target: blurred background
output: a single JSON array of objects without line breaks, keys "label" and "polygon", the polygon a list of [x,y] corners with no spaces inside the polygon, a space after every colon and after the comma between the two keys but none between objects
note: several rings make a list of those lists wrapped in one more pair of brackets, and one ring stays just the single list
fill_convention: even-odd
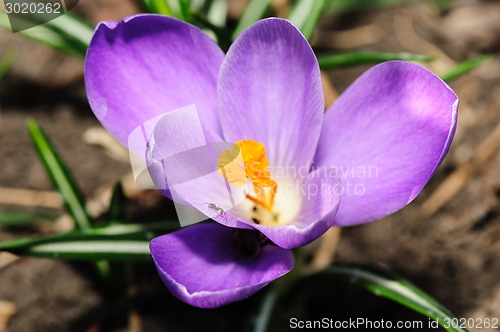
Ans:
[{"label": "blurred background", "polygon": [[[416,1],[387,0],[354,1],[334,0],[321,20],[311,42],[317,54],[363,51],[406,52],[436,56],[435,60],[422,64],[437,74],[445,73],[464,60],[484,54],[493,54],[492,59],[450,83],[460,99],[458,128],[450,153],[429,184],[415,201],[398,213],[371,224],[347,228],[331,237],[330,255],[338,262],[352,262],[370,265],[396,272],[433,296],[459,317],[470,318],[500,317],[500,48],[500,0],[456,0]],[[0,58],[12,57],[12,65],[0,80],[0,214],[21,211],[41,211],[46,216],[35,223],[0,224],[0,242],[30,235],[38,235],[64,231],[72,227],[33,147],[26,126],[27,118],[33,118],[44,128],[77,180],[87,198],[89,212],[97,218],[107,210],[113,184],[122,180],[127,198],[125,213],[130,220],[142,221],[172,214],[172,205],[155,191],[143,191],[135,187],[131,177],[127,151],[102,129],[88,106],[83,81],[83,58],[56,51],[5,29],[0,29]],[[244,301],[214,311],[193,308],[175,299],[162,284],[151,263],[123,269],[131,282],[126,293],[110,297],[110,288],[97,282],[86,264],[34,258],[21,258],[2,252],[0,256],[0,331],[189,331],[201,329],[208,331],[226,331],[244,328],[252,310],[266,293],[260,293]],[[428,320],[386,300],[362,292],[320,281],[295,293],[276,316],[273,331],[287,331],[290,317],[307,319],[363,317],[391,320]],[[143,10],[135,0],[80,0],[73,11],[93,24],[103,20],[117,20]],[[332,103],[369,65],[323,71],[327,103]],[[245,9],[246,0],[228,0],[228,25],[237,20]],[[278,16],[286,16],[291,1],[275,0],[271,4]]]}]

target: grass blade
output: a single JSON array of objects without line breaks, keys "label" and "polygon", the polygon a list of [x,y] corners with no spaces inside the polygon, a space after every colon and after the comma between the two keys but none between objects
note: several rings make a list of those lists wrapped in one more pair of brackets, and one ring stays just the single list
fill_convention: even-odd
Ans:
[{"label": "grass blade", "polygon": [[178,5],[180,9],[180,14],[182,19],[187,22],[192,22],[192,19],[190,9],[190,1],[188,0],[178,0]]},{"label": "grass blade", "polygon": [[172,16],[172,13],[169,6],[167,1],[165,0],[144,0],[142,1],[144,5],[144,6],[148,12],[160,14],[168,16]]},{"label": "grass blade", "polygon": [[166,221],[143,224],[129,224],[117,223],[102,227],[78,230],[67,232],[35,237],[27,237],[0,243],[0,250],[9,251],[15,253],[23,251],[32,246],[45,243],[58,243],[72,241],[91,241],[114,240],[150,240],[158,234],[165,234],[177,230],[179,227],[177,222],[171,222]]},{"label": "grass blade", "polygon": [[148,12],[153,13],[174,17],[185,21],[190,22],[191,20],[190,5],[190,0],[142,0],[143,5]]},{"label": "grass blade", "polygon": [[52,258],[70,260],[90,260],[92,261],[99,260],[99,262],[110,261],[150,261],[151,257],[149,249],[149,241],[123,241],[110,240],[106,241],[75,241],[56,243],[45,243],[33,246],[21,252],[23,256],[29,256],[47,258]]},{"label": "grass blade", "polygon": [[326,69],[352,66],[366,64],[374,64],[392,60],[397,60],[421,62],[425,62],[432,61],[436,57],[423,55],[406,53],[388,53],[368,52],[358,53],[349,53],[325,55],[318,55],[318,61],[321,69]]},{"label": "grass blade", "polygon": [[251,0],[239,21],[232,35],[232,39],[235,40],[237,36],[247,28],[257,21],[263,17],[270,6],[270,0]]},{"label": "grass blade", "polygon": [[86,211],[84,198],[81,192],[66,166],[62,161],[57,152],[43,131],[34,120],[28,120],[28,130],[37,152],[54,186],[61,196],[63,200],[66,209],[73,219],[77,228],[84,229],[90,227],[90,219]]},{"label": "grass blade", "polygon": [[[340,280],[356,286],[361,287],[374,294],[394,301],[419,313],[432,319],[437,320],[440,326],[444,328],[445,319],[451,319],[455,318],[451,313],[438,302],[408,281],[373,269],[355,265],[342,265],[338,264],[327,268],[301,281],[306,282],[311,282],[320,278],[326,278],[332,282]],[[466,329],[449,327],[444,329],[450,332],[466,332]]]},{"label": "grass blade", "polygon": [[251,325],[251,331],[256,332],[264,332],[268,331],[270,323],[272,318],[273,310],[276,306],[278,302],[279,293],[272,289],[268,291],[268,292],[260,303],[258,310],[255,315],[252,319]]},{"label": "grass blade", "polygon": [[194,24],[203,29],[207,29],[212,32],[213,32],[217,40],[217,42],[223,51],[226,52],[231,44],[231,37],[226,29],[220,27],[215,25],[206,18],[206,17],[199,13],[192,13],[193,23]]},{"label": "grass blade", "polygon": [[226,25],[227,16],[228,4],[226,0],[212,0],[208,9],[206,15],[208,20],[209,20],[213,23],[218,26],[223,27]]},{"label": "grass blade", "polygon": [[7,51],[7,53],[0,60],[0,79],[9,71],[13,64],[16,58],[16,55],[14,51]]},{"label": "grass blade", "polygon": [[124,193],[123,188],[121,182],[117,182],[114,186],[110,203],[107,213],[110,220],[120,220],[124,218],[124,212],[123,208],[127,201],[127,199]]},{"label": "grass blade", "polygon": [[291,22],[295,24],[302,32],[306,39],[311,40],[314,32],[325,7],[326,0],[299,0],[293,9],[291,13],[288,18]]},{"label": "grass blade", "polygon": [[416,287],[408,281],[371,268],[358,265],[342,264],[336,264],[314,274],[297,279],[292,284],[276,284],[277,288],[270,289],[253,318],[252,331],[257,332],[270,331],[273,323],[273,317],[279,316],[274,312],[284,305],[294,305],[289,303],[284,303],[290,295],[294,296],[295,289],[307,289],[308,285],[323,282],[351,285],[362,288],[374,294],[391,300],[434,320],[448,332],[467,332],[467,330],[459,327],[447,326],[455,318],[450,312],[434,299]]},{"label": "grass blade", "polygon": [[73,46],[75,50],[79,51],[80,54],[85,55],[87,49],[93,34],[94,28],[89,23],[78,17],[70,13],[67,13],[59,17],[44,24],[48,28],[65,39],[67,43]]},{"label": "grass blade", "polygon": [[[327,10],[331,13],[341,13],[357,11],[365,11],[380,8],[400,5],[414,3],[414,0],[367,0],[351,0],[347,1],[330,1]],[[434,0],[439,1],[441,0]]]},{"label": "grass blade", "polygon": [[6,227],[18,227],[30,225],[35,224],[39,222],[47,222],[54,221],[57,216],[53,214],[45,213],[34,212],[20,211],[6,211],[0,213],[0,229]]},{"label": "grass blade", "polygon": [[[65,38],[45,26],[37,26],[17,33],[26,38],[34,41],[51,47],[63,52],[74,55],[80,56],[84,56],[86,52],[83,52],[79,49],[75,48],[75,46],[67,41]],[[10,24],[6,13],[0,13],[0,27],[10,30]]]},{"label": "grass blade", "polygon": [[[27,22],[37,22],[40,24],[29,29],[18,32],[21,35],[25,37],[73,55],[85,56],[87,49],[93,33],[93,27],[82,19],[70,13],[65,14],[48,22],[43,21],[45,17],[34,14],[29,17],[24,17],[16,16],[15,19],[19,24],[30,26]],[[11,29],[10,21],[6,13],[0,13],[0,26],[6,29]]]},{"label": "grass blade", "polygon": [[459,64],[455,67],[449,71],[445,73],[440,75],[441,79],[445,81],[445,82],[449,82],[471,71],[476,68],[483,63],[494,58],[490,55],[483,55],[465,61]]}]

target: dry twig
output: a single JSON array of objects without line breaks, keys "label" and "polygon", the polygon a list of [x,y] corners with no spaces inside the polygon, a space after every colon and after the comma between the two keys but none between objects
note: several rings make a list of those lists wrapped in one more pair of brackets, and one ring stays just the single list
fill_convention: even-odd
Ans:
[{"label": "dry twig", "polygon": [[445,179],[442,183],[421,206],[421,210],[424,215],[428,217],[432,216],[437,212],[463,189],[468,181],[471,175],[480,170],[482,165],[491,158],[496,151],[500,148],[500,123],[495,128],[478,147],[475,151],[470,161],[466,163],[459,165],[457,169]]},{"label": "dry twig", "polygon": [[26,189],[14,188],[10,188],[0,187],[0,205],[14,205],[32,207],[46,208],[53,209],[60,209],[62,205],[61,199],[58,193],[53,191],[42,191]]},{"label": "dry twig", "polygon": [[8,322],[13,315],[15,315],[16,311],[16,307],[13,303],[8,301],[0,300],[0,332],[6,331],[6,327]]}]

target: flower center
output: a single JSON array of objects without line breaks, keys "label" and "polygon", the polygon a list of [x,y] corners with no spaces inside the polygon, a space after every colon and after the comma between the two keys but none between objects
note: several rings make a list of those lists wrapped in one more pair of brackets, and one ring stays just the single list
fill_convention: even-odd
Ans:
[{"label": "flower center", "polygon": [[259,253],[261,248],[270,243],[270,242],[263,234],[259,232],[254,230],[240,229],[233,229],[233,243],[237,249],[242,255],[247,256],[255,256]]},{"label": "flower center", "polygon": [[[240,140],[235,143],[232,149],[223,151],[219,157],[217,166],[220,173],[231,185],[242,186],[250,183],[254,194],[245,191],[245,198],[253,203],[253,221],[257,223],[261,222],[259,215],[264,215],[266,220],[268,220],[273,208],[276,193],[278,186],[276,182],[272,179],[269,171],[267,170],[270,165],[266,155],[266,148],[262,143],[251,140]],[[271,221],[277,218],[271,217]]]}]

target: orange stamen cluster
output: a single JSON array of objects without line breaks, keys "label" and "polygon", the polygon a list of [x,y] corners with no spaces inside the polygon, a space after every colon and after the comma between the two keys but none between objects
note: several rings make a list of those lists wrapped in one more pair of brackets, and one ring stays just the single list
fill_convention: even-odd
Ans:
[{"label": "orange stamen cluster", "polygon": [[220,156],[218,162],[218,168],[221,173],[228,182],[233,185],[246,185],[247,179],[251,181],[255,190],[256,196],[252,196],[247,193],[246,198],[270,211],[274,202],[274,198],[277,188],[277,183],[271,179],[270,172],[266,169],[270,166],[266,154],[266,149],[262,143],[251,140],[241,140],[236,142],[232,149],[223,151]]}]

